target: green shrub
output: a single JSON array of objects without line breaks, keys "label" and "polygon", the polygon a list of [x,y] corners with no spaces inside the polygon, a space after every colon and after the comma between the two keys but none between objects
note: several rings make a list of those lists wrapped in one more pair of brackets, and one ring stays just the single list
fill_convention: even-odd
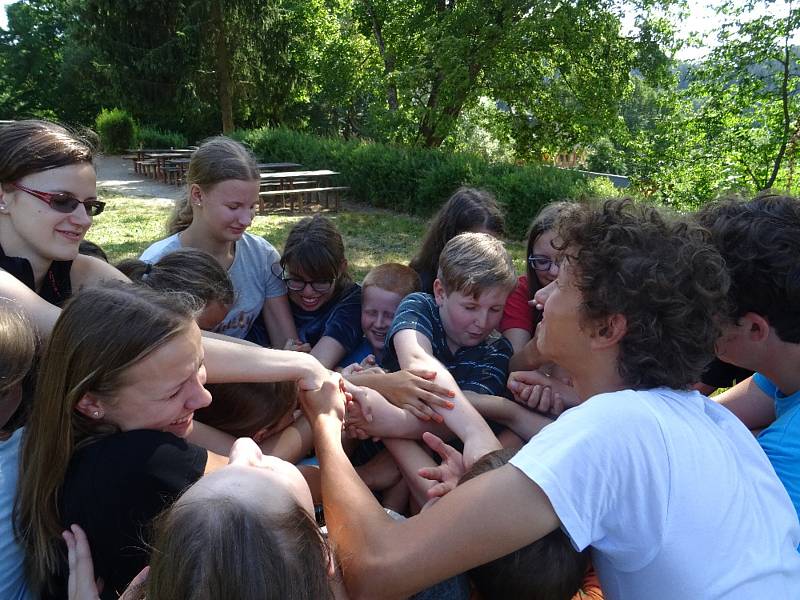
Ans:
[{"label": "green shrub", "polygon": [[102,109],[95,121],[95,128],[100,138],[101,146],[104,152],[111,154],[117,154],[122,152],[133,145],[135,134],[135,124],[133,118],[125,111],[121,109],[115,108],[110,110],[106,109]]},{"label": "green shrub", "polygon": [[137,129],[136,136],[136,143],[139,147],[155,149],[180,148],[185,148],[188,144],[186,136],[176,132],[162,130],[154,127],[146,126],[141,126]]},{"label": "green shrub", "polygon": [[[234,132],[233,136],[249,146],[260,159],[266,162],[297,162],[309,169],[331,169],[341,173],[334,182],[350,187],[349,198],[357,202],[421,216],[430,216],[461,184],[488,189],[495,194],[506,215],[508,232],[515,237],[523,237],[531,220],[544,205],[552,201],[584,198],[595,194],[586,179],[578,172],[539,165],[518,166],[507,162],[490,162],[476,155],[364,142],[312,136],[285,129],[260,129]],[[602,184],[593,184],[603,192],[607,191]]]}]

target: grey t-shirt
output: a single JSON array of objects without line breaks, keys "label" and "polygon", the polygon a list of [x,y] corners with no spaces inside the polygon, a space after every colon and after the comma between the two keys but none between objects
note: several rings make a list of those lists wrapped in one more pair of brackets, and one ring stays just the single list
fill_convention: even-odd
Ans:
[{"label": "grey t-shirt", "polygon": [[[274,247],[261,237],[245,232],[242,238],[235,243],[235,258],[228,271],[235,290],[235,300],[225,319],[215,328],[215,332],[243,339],[247,334],[253,322],[261,313],[266,299],[286,295],[286,287],[282,280],[271,271],[272,265],[280,260],[280,255]],[[139,258],[143,261],[154,263],[166,254],[183,247],[178,233],[149,245]]]}]

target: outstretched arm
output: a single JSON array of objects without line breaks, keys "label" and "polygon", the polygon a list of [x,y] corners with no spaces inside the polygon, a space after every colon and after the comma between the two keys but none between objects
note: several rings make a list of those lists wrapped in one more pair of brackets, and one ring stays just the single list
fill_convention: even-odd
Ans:
[{"label": "outstretched arm", "polygon": [[[340,435],[344,409],[344,399],[339,397],[338,389],[327,383],[319,390],[302,394],[302,402],[312,424],[317,454],[320,459],[323,495],[329,536],[341,560],[346,586],[352,598],[404,598],[435,583],[518,549],[542,537],[560,525],[547,498],[540,488],[513,466],[507,465],[461,485],[423,513],[400,523],[389,518],[355,472],[341,445]],[[486,519],[487,508],[491,508],[492,518]]]},{"label": "outstretched arm", "polygon": [[761,429],[770,425],[776,419],[774,400],[760,389],[753,380],[753,376],[735,385],[735,386],[712,398],[730,410],[751,430]]},{"label": "outstretched arm", "polygon": [[486,422],[466,398],[447,369],[433,355],[430,340],[421,333],[411,329],[397,331],[391,340],[393,344],[401,367],[406,370],[429,371],[435,372],[435,380],[443,387],[454,393],[452,409],[433,408],[443,417],[445,425],[464,442],[464,454],[466,463],[469,467],[479,458],[488,452],[501,448],[500,444]]}]

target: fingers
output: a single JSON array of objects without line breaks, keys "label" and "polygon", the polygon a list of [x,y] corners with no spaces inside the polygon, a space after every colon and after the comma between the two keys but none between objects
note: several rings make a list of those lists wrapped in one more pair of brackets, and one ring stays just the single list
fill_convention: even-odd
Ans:
[{"label": "fingers", "polygon": [[432,412],[430,408],[421,403],[419,403],[416,405],[409,403],[401,405],[403,409],[409,412],[417,418],[423,421],[429,421],[432,419],[432,415],[425,412],[425,407],[427,410]]},{"label": "fingers", "polygon": [[142,597],[143,588],[147,581],[150,568],[149,566],[145,566],[130,583],[123,593],[119,598],[119,600],[134,600]]},{"label": "fingers", "polygon": [[423,478],[426,479],[439,482],[444,478],[444,474],[441,467],[425,467],[418,470],[418,475]]},{"label": "fingers", "polygon": [[551,414],[556,415],[560,415],[565,409],[565,405],[563,397],[560,393],[555,392],[553,395],[553,405],[551,409]]},{"label": "fingers", "polygon": [[461,460],[462,457],[461,453],[451,446],[446,443],[440,438],[434,434],[429,432],[424,432],[422,437],[424,442],[445,461],[456,459]]}]

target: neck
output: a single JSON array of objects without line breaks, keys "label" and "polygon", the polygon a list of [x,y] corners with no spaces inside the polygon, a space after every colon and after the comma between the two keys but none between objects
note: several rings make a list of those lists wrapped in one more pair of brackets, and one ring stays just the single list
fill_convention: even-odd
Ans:
[{"label": "neck", "polygon": [[800,391],[800,348],[800,344],[786,342],[776,339],[766,354],[762,364],[756,370],[773,382],[782,393],[788,396]]},{"label": "neck", "polygon": [[579,398],[584,401],[597,394],[606,393],[622,390],[630,387],[622,378],[618,371],[617,352],[606,353],[596,350],[587,360],[581,362],[579,366],[569,370],[573,385]]},{"label": "neck", "polygon": [[10,257],[15,257],[24,258],[28,260],[31,266],[34,277],[34,288],[39,291],[45,275],[51,264],[54,259],[42,257],[21,238],[5,219],[0,219],[0,243],[6,255]]},{"label": "neck", "polygon": [[230,266],[234,255],[234,243],[227,241],[220,241],[210,232],[205,229],[199,221],[194,221],[190,226],[179,234],[182,245],[199,249],[204,251],[215,257],[217,261],[226,266]]}]

